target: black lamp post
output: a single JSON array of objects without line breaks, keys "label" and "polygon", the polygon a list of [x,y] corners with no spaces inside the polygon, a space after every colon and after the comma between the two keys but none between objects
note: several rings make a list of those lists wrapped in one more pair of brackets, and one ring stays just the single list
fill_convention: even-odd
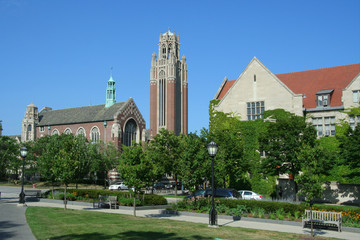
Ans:
[{"label": "black lamp post", "polygon": [[25,200],[24,187],[24,177],[25,173],[24,171],[25,159],[27,155],[28,151],[26,147],[21,147],[20,151],[20,155],[21,155],[23,161],[22,172],[22,188],[21,192],[19,196],[19,204],[25,204]]},{"label": "black lamp post", "polygon": [[215,190],[214,185],[214,158],[216,155],[218,149],[218,145],[213,141],[211,141],[207,146],[210,157],[212,157],[212,206],[209,215],[209,226],[213,226],[211,227],[217,226],[217,214],[214,203]]}]

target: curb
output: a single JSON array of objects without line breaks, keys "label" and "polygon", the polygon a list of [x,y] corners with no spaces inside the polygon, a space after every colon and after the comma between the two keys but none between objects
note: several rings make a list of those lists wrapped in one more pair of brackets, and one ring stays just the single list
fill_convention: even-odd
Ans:
[{"label": "curb", "polygon": [[[235,221],[239,221],[244,220],[242,221],[260,222],[287,225],[303,227],[301,222],[288,221],[282,220],[275,220],[258,218],[238,217],[234,216],[222,215],[217,215],[219,219],[226,219]],[[159,212],[162,214],[182,216],[187,216],[204,217],[208,218],[210,214],[200,213],[188,212],[169,210],[163,210]],[[346,227],[342,227],[342,232],[347,232],[360,233],[360,228]]]}]

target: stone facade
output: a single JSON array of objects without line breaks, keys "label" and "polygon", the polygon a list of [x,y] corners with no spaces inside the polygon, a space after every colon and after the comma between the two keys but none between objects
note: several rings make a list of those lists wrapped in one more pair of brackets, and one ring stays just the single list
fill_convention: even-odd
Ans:
[{"label": "stone facade", "polygon": [[183,56],[180,61],[180,47],[179,36],[177,36],[169,30],[169,31],[163,34],[160,34],[159,41],[158,59],[156,54],[153,52],[150,73],[150,123],[151,135],[153,136],[157,134],[161,128],[164,128],[174,132],[176,135],[183,134],[187,134],[188,130],[188,90],[187,69],[186,58]]},{"label": "stone facade", "polygon": [[[220,102],[215,106],[215,110],[229,113],[233,113],[241,118],[241,120],[251,120],[263,117],[262,113],[267,110],[279,109],[280,108],[300,116],[306,115],[309,122],[312,122],[316,129],[319,137],[335,135],[335,124],[349,117],[342,110],[359,106],[360,90],[360,64],[356,64],[291,73],[279,74],[275,75],[255,57],[236,80],[229,81],[226,77],[223,81],[215,96]],[[353,121],[357,124],[360,122],[360,118],[356,117]]]}]

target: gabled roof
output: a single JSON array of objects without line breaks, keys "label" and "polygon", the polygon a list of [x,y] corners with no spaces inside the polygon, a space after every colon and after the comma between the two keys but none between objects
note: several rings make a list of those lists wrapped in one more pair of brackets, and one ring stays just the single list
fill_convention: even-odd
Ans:
[{"label": "gabled roof", "polygon": [[[305,108],[316,108],[316,95],[319,91],[332,89],[334,90],[331,96],[330,103],[331,101],[331,107],[338,107],[342,106],[341,95],[342,97],[342,90],[348,86],[351,82],[360,72],[360,63],[354,64],[334,67],[319,69],[297,72],[290,73],[276,74],[276,77],[282,81],[288,88],[296,94],[300,94],[304,95],[303,102]],[[218,99],[222,99],[235,82],[235,80],[224,82],[222,89],[216,97]]]},{"label": "gabled roof", "polygon": [[90,106],[74,108],[63,109],[57,110],[44,111],[39,113],[39,119],[38,126],[59,125],[66,124],[70,124],[92,122],[96,122],[108,120],[113,120],[115,115],[123,105],[125,105],[130,99],[126,102],[121,102],[113,104],[111,107],[105,108],[105,104],[99,105]]},{"label": "gabled roof", "polygon": [[342,90],[347,87],[350,82],[360,73],[360,63],[358,64],[347,65],[311,70],[298,72],[279,74],[275,75],[282,81],[293,91],[300,94],[305,94],[306,97],[303,98],[303,103],[305,108],[316,108],[316,93],[322,90],[334,89],[330,101],[332,107],[337,107],[342,106],[341,95],[342,97]]}]

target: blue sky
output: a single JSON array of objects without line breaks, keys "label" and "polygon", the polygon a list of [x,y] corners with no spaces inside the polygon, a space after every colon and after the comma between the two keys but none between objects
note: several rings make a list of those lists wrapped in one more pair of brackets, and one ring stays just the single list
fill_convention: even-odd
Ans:
[{"label": "blue sky", "polygon": [[3,127],[3,135],[12,135],[21,134],[21,124],[27,104],[33,103],[40,109],[46,106],[56,109],[105,104],[105,90],[112,66],[117,90],[117,102],[126,101],[130,96],[134,99],[149,127],[150,67],[152,52],[158,52],[159,35],[170,29],[180,35],[181,55],[186,55],[188,67],[189,95],[189,131],[194,132],[208,126],[208,106],[225,76],[232,80],[237,78],[255,55],[260,60],[275,74],[329,67],[356,63],[360,63],[360,1],[356,0],[246,1],[193,1],[124,1],[106,0],[102,1],[38,0],[29,1],[19,0],[0,0],[0,117]]}]

